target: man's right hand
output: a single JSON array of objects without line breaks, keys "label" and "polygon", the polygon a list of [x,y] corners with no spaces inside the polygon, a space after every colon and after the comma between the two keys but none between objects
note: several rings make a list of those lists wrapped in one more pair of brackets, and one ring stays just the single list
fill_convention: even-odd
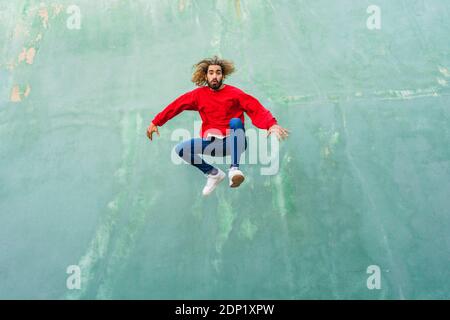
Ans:
[{"label": "man's right hand", "polygon": [[147,135],[150,140],[152,140],[152,136],[153,132],[156,132],[159,137],[160,135],[158,129],[158,127],[151,122],[151,123],[147,130]]}]

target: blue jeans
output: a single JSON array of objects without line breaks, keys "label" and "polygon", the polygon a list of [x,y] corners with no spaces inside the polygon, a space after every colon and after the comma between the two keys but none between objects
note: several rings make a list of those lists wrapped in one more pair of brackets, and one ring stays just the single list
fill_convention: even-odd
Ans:
[{"label": "blue jeans", "polygon": [[242,121],[238,118],[232,118],[229,123],[230,131],[230,135],[222,139],[214,137],[211,137],[207,139],[195,138],[181,142],[174,148],[177,154],[188,163],[196,167],[205,174],[207,174],[215,168],[203,160],[199,155],[219,156],[223,157],[231,155],[231,167],[239,167],[239,161],[242,154],[247,148],[247,139],[245,136],[245,129]]}]

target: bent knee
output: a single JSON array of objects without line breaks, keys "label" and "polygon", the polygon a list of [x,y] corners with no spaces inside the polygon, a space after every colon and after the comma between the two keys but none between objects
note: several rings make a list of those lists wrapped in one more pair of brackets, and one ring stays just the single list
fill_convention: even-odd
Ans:
[{"label": "bent knee", "polygon": [[183,146],[182,144],[178,144],[175,148],[175,152],[176,152],[178,156],[183,157]]},{"label": "bent knee", "polygon": [[230,128],[233,129],[240,129],[238,128],[242,129],[243,128],[243,124],[241,119],[239,118],[232,118],[229,123]]}]

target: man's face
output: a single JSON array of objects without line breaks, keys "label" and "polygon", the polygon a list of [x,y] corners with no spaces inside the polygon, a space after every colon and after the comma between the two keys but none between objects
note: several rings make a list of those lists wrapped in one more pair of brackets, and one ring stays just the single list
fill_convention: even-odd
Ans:
[{"label": "man's face", "polygon": [[223,81],[223,78],[221,66],[217,65],[210,65],[207,72],[206,77],[207,82],[209,87],[214,90],[218,90],[221,86]]}]

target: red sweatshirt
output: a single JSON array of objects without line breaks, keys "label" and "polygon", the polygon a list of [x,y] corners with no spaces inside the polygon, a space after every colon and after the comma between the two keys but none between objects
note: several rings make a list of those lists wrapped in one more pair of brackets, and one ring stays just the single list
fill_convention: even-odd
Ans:
[{"label": "red sweatshirt", "polygon": [[229,121],[233,118],[240,118],[244,124],[244,111],[249,116],[255,126],[261,129],[269,129],[272,125],[277,124],[277,120],[273,116],[258,100],[239,89],[230,85],[225,85],[221,90],[215,91],[206,86],[195,89],[182,95],[171,103],[151,121],[157,126],[161,126],[184,110],[193,110],[199,112],[202,120],[202,125],[200,135],[203,138],[207,137],[208,133],[212,134],[225,136],[228,135]]}]

